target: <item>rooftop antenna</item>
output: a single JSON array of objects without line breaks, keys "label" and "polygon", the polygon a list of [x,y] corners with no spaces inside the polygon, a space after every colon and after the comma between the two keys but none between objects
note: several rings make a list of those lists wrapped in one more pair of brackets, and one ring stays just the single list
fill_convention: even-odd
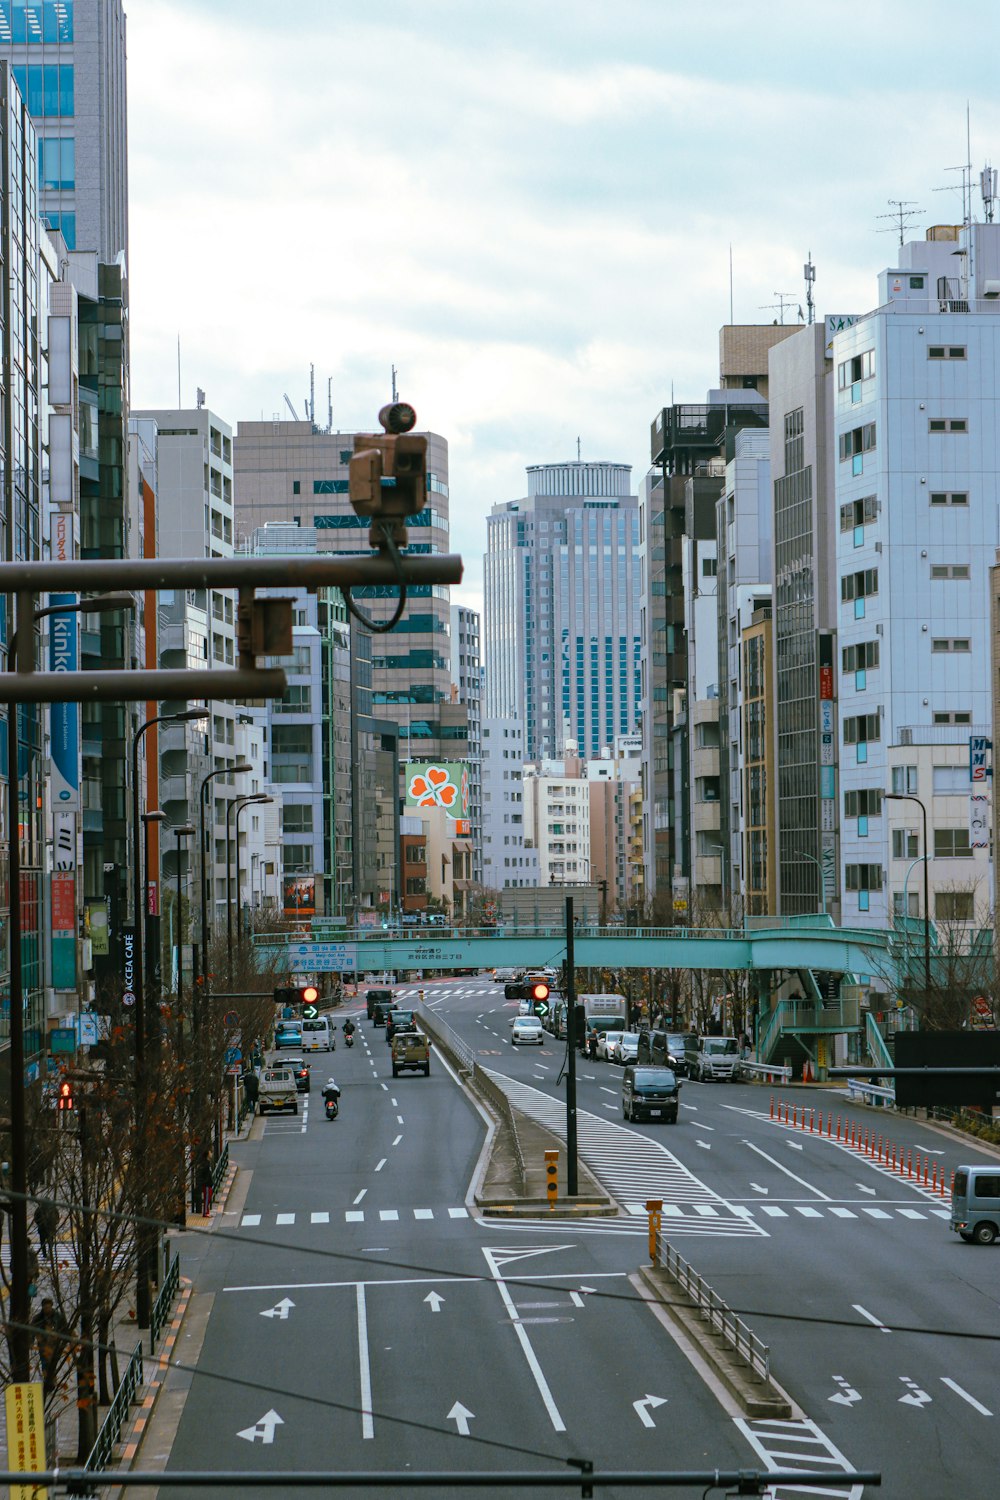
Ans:
[{"label": "rooftop antenna", "polygon": [[296,411],[287,393],[284,393],[284,399],[286,404],[293,417],[296,422],[300,420]]},{"label": "rooftop antenna", "polygon": [[815,308],[813,296],[813,287],[816,277],[816,269],[812,262],[810,249],[803,271],[806,287],[807,324],[812,325],[815,321]]},{"label": "rooftop antenna", "polygon": [[397,368],[392,364],[391,371],[391,378],[392,392],[391,399],[394,404],[398,400],[397,377]]},{"label": "rooftop antenna", "polygon": [[581,460],[581,439],[579,435],[576,440],[577,452],[577,461],[580,462]]},{"label": "rooftop antenna", "polygon": [[332,377],[328,377],[328,423],[327,432],[332,434],[333,428],[332,388]]},{"label": "rooftop antenna", "polygon": [[987,163],[980,175],[980,189],[984,207],[985,219],[988,224],[993,222],[997,197],[998,172]]},{"label": "rooftop antenna", "polygon": [[180,335],[178,331],[177,340],[177,351],[178,395],[177,399],[178,403],[178,409],[181,409],[181,346]]},{"label": "rooftop antenna", "polygon": [[784,324],[785,309],[796,305],[797,299],[791,294],[776,291],[772,293],[779,299],[775,304],[760,306],[760,310],[779,310],[779,319],[773,322]]},{"label": "rooftop antenna", "polygon": [[891,225],[885,229],[878,230],[878,232],[896,232],[898,236],[898,242],[901,247],[904,243],[906,234],[913,226],[913,221],[917,215],[927,211],[916,206],[916,200],[902,200],[888,199],[892,212],[876,216],[878,220],[891,220]]},{"label": "rooftop antenna", "polygon": [[311,361],[310,366],[310,391],[309,410],[310,420],[313,426],[315,426],[315,366]]},{"label": "rooftop antenna", "polygon": [[734,326],[734,307],[733,284],[733,261],[732,244],[730,241],[729,250],[729,270],[730,312],[730,325]]}]

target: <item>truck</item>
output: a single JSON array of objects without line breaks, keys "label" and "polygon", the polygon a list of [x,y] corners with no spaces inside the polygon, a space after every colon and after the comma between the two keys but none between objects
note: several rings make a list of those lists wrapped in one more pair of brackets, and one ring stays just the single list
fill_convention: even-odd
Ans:
[{"label": "truck", "polygon": [[734,1036],[715,1036],[701,1037],[690,1035],[685,1040],[685,1069],[688,1077],[701,1081],[719,1079],[731,1081],[738,1077],[739,1065],[739,1043]]},{"label": "truck", "polygon": [[392,1037],[391,1048],[392,1073],[395,1078],[403,1071],[418,1071],[429,1077],[430,1070],[430,1049],[428,1039],[423,1035],[415,1031],[399,1031]]},{"label": "truck", "polygon": [[624,995],[613,994],[580,994],[577,998],[578,1008],[582,1009],[584,1020],[577,1042],[581,1051],[587,1051],[590,1035],[605,1031],[623,1031],[627,1029],[627,1003]]},{"label": "truck", "polygon": [[261,1115],[276,1110],[290,1109],[293,1114],[298,1114],[298,1092],[294,1076],[290,1068],[280,1067],[262,1069],[259,1082],[258,1105]]}]

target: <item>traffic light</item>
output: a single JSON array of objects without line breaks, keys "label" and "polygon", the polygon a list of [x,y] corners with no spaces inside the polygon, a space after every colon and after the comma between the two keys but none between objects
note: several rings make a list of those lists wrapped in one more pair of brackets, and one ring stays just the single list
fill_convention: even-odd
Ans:
[{"label": "traffic light", "polygon": [[73,1110],[75,1106],[72,1083],[68,1079],[64,1079],[60,1082],[58,1096],[58,1108],[60,1111],[67,1110]]},{"label": "traffic light", "polygon": [[546,1193],[550,1212],[555,1210],[558,1194],[558,1150],[546,1150],[544,1154],[546,1181]]},{"label": "traffic light", "polygon": [[318,1003],[319,999],[319,989],[313,985],[306,985],[299,990],[299,995],[303,1009],[302,1012],[305,1019],[316,1019],[319,1013]]},{"label": "traffic light", "polygon": [[549,985],[543,981],[536,981],[531,985],[529,997],[531,1001],[534,1014],[542,1019],[548,1014],[549,1008],[548,1002],[550,991]]}]

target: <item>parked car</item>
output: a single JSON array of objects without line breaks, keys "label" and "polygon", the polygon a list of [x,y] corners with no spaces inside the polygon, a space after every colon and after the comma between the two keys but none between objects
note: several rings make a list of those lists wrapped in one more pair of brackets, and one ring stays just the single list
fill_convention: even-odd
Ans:
[{"label": "parked car", "polygon": [[516,1046],[521,1043],[535,1043],[543,1046],[545,1040],[545,1036],[541,1021],[536,1016],[517,1016],[514,1020],[511,1035],[511,1043]]},{"label": "parked car", "polygon": [[297,1092],[302,1093],[309,1093],[311,1088],[311,1077],[309,1064],[305,1062],[303,1058],[293,1056],[282,1058],[282,1068],[289,1070],[293,1076]]},{"label": "parked car", "polygon": [[616,1033],[610,1055],[610,1060],[622,1066],[637,1061],[639,1033],[633,1032]]},{"label": "parked car", "polygon": [[1000,1234],[1000,1164],[960,1166],[954,1172],[949,1227],[965,1241],[983,1245],[991,1245]]},{"label": "parked car", "polygon": [[731,1081],[738,1076],[739,1046],[737,1039],[731,1036],[711,1036],[702,1038],[692,1037],[686,1038],[685,1058],[688,1077],[697,1080],[723,1079]]},{"label": "parked car", "polygon": [[668,1123],[676,1123],[678,1118],[680,1082],[671,1069],[659,1067],[630,1065],[625,1068],[622,1087],[622,1113],[625,1120],[663,1120]]},{"label": "parked car", "polygon": [[594,1054],[597,1060],[610,1061],[619,1032],[598,1032]]}]

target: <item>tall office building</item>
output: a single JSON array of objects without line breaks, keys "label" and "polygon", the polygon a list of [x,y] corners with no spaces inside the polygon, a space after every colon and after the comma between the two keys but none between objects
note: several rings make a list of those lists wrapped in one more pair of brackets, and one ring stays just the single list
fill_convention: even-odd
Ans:
[{"label": "tall office building", "polygon": [[0,55],[9,59],[38,133],[38,181],[41,213],[50,226],[60,231],[69,249],[95,250],[102,261],[111,263],[124,253],[127,262],[128,238],[126,87],[126,25],[122,0],[8,0],[0,6]]},{"label": "tall office building", "polygon": [[[970,795],[979,792],[970,770],[970,741],[991,735],[989,569],[996,544],[1000,494],[997,410],[1000,393],[1000,224],[932,228],[925,239],[900,246],[897,263],[880,273],[876,311],[855,319],[833,337],[837,592],[842,794],[841,856],[844,922],[884,926],[891,914],[981,925],[990,902],[988,831]],[[923,910],[920,861],[928,857],[931,912]],[[928,848],[923,847],[921,803],[927,820]]]},{"label": "tall office building", "polygon": [[468,749],[466,759],[468,769],[470,838],[472,845],[473,881],[482,883],[482,668],[479,613],[461,605],[451,605],[451,622],[452,677],[459,702],[466,707],[468,718]]},{"label": "tall office building", "polygon": [[487,711],[490,717],[513,717],[524,723],[526,760],[562,755],[567,739],[576,741],[583,756],[596,756],[637,725],[639,694],[639,518],[637,497],[630,493],[631,466],[604,462],[574,462],[528,467],[528,497],[495,505],[487,521],[488,549],[485,560],[485,608]]}]

